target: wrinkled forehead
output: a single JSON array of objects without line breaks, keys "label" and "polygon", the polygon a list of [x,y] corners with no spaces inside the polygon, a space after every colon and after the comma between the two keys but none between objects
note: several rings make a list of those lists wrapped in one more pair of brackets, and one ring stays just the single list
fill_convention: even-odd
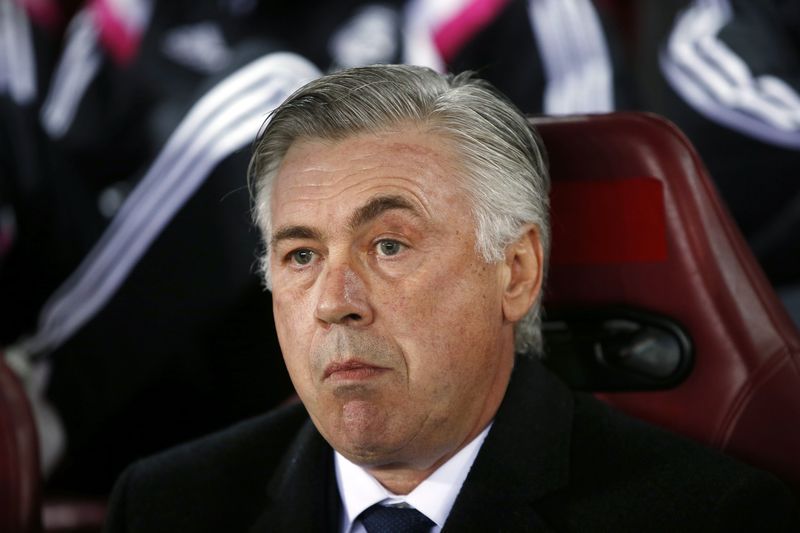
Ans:
[{"label": "wrinkled forehead", "polygon": [[348,202],[357,197],[363,201],[373,195],[386,194],[407,195],[411,201],[419,204],[423,211],[431,208],[430,202],[459,202],[465,196],[463,184],[464,168],[449,139],[417,128],[401,128],[377,132],[361,133],[334,140],[311,138],[298,139],[291,144],[276,172],[272,183],[271,206],[272,223],[282,216],[287,207],[295,206],[307,211]]}]

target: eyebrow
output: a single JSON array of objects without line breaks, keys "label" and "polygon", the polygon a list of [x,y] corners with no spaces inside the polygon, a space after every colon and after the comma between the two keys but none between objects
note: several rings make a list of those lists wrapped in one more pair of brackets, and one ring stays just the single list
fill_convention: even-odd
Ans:
[{"label": "eyebrow", "polygon": [[270,242],[270,249],[274,248],[278,242],[285,240],[298,239],[321,240],[322,236],[318,231],[308,226],[296,225],[292,225],[290,226],[285,226],[280,228],[274,233]]},{"label": "eyebrow", "polygon": [[355,211],[348,221],[348,228],[352,231],[359,227],[364,225],[378,217],[386,211],[398,209],[402,210],[406,210],[416,217],[420,217],[421,214],[418,208],[408,200],[402,196],[396,195],[386,195],[373,198]]},{"label": "eyebrow", "polygon": [[[421,216],[419,209],[402,196],[396,195],[376,196],[353,213],[347,223],[348,229],[352,231],[376,218],[386,211],[398,209],[407,210],[417,217]],[[269,246],[272,250],[280,241],[296,239],[323,240],[321,232],[308,226],[302,225],[292,225],[279,228],[272,236]]]}]

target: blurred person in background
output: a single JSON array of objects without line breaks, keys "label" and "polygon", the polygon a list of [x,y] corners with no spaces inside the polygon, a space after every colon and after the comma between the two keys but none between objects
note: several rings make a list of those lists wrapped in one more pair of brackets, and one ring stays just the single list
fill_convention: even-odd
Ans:
[{"label": "blurred person in background", "polygon": [[643,85],[642,98],[643,105],[670,118],[682,129],[697,147],[721,194],[768,276],[796,322],[800,326],[800,184],[798,178],[800,166],[800,3],[786,0],[696,0],[689,2],[647,2],[647,8],[654,11],[642,21],[642,53],[649,57],[650,68],[642,68]]},{"label": "blurred person in background", "polygon": [[253,269],[259,246],[249,221],[249,203],[243,171],[248,159],[241,152],[256,135],[259,122],[240,120],[242,112],[264,116],[302,81],[317,74],[308,61],[283,53],[291,47],[269,38],[268,26],[257,36],[237,29],[253,8],[241,2],[162,2],[18,3],[2,0],[2,39],[16,46],[1,49],[3,80],[1,134],[3,256],[0,266],[0,297],[8,310],[0,326],[0,341],[8,360],[27,382],[37,416],[49,489],[106,494],[115,476],[130,460],[258,412],[287,398],[291,392],[272,329],[256,327],[271,311],[271,302]]}]

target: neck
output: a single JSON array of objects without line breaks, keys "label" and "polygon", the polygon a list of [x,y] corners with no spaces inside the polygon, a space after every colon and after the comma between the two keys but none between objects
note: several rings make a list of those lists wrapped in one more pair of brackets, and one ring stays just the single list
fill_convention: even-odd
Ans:
[{"label": "neck", "polygon": [[511,377],[514,364],[513,345],[509,351],[511,355],[501,365],[496,366],[494,379],[503,386],[491,387],[488,396],[483,399],[482,404],[471,430],[454,446],[442,453],[438,454],[438,458],[431,462],[420,463],[408,462],[369,466],[364,467],[382,486],[394,494],[405,495],[412,491],[439,468],[475,439],[492,421],[501,404]]},{"label": "neck", "polygon": [[[451,453],[445,454],[427,468],[411,468],[401,467],[397,465],[380,467],[363,467],[371,475],[386,489],[396,495],[407,495],[465,448],[471,445],[478,446],[470,453],[471,458],[460,459],[459,465],[466,464],[468,471],[474,459],[480,447],[480,443],[475,441],[491,422],[490,420],[475,433],[471,433],[467,439]],[[459,471],[464,467],[458,466]]]}]

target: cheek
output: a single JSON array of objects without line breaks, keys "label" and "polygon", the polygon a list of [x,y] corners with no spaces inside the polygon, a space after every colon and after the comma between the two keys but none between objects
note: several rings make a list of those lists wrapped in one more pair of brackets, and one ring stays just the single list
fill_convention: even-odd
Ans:
[{"label": "cheek", "polygon": [[308,298],[304,298],[302,294],[296,294],[292,291],[273,292],[273,311],[278,338],[287,369],[296,387],[300,387],[300,380],[306,379],[310,369],[307,354],[311,352],[309,347],[313,337],[313,320],[314,315]]},{"label": "cheek", "polygon": [[491,321],[499,308],[499,303],[493,290],[492,277],[489,272],[490,268],[479,264],[471,267],[455,269],[439,273],[431,277],[421,289],[414,301],[418,303],[421,322],[446,325],[454,333],[453,328],[467,334],[477,325],[482,325]]},{"label": "cheek", "polygon": [[490,344],[502,322],[501,302],[494,289],[492,267],[479,264],[472,267],[419,275],[407,281],[414,290],[399,290],[404,295],[393,298],[386,307],[388,315],[392,317],[390,323],[401,343],[408,350],[409,370],[421,369],[448,375],[459,375],[471,363],[480,364],[480,356],[493,348]]}]

